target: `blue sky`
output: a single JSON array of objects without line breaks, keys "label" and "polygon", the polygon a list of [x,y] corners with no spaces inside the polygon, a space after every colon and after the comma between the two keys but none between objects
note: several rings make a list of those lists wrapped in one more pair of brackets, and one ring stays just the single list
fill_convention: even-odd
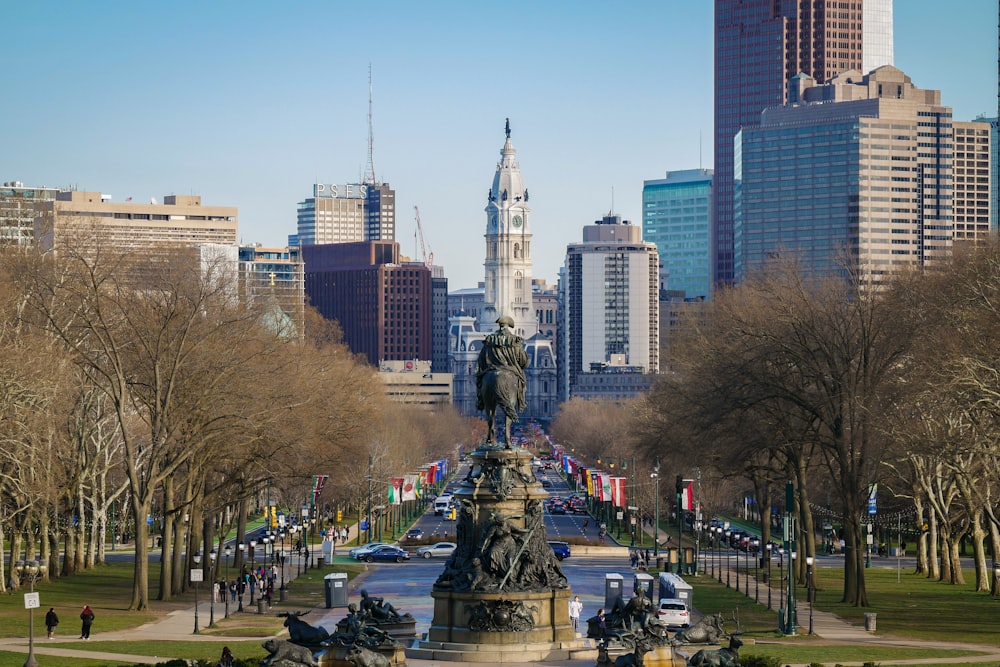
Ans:
[{"label": "blue sky", "polygon": [[[311,194],[311,184],[358,182],[367,160],[368,67],[374,78],[375,171],[397,192],[397,238],[404,254],[417,255],[413,206],[419,206],[426,242],[456,290],[482,280],[484,209],[508,118],[533,211],[535,277],[555,282],[568,243],[581,240],[582,228],[611,210],[639,225],[642,180],[662,178],[666,170],[712,167],[712,3],[708,0],[666,0],[626,2],[284,2],[14,2],[6,4],[0,54],[6,81],[0,101],[0,178],[32,185],[70,186],[143,201],[168,194],[200,194],[205,204],[239,206],[241,241],[283,246],[295,228],[296,203]],[[942,13],[940,0],[895,0],[895,62],[919,87],[941,89],[943,101],[964,121],[997,110],[997,7],[994,0],[953,0]]]}]

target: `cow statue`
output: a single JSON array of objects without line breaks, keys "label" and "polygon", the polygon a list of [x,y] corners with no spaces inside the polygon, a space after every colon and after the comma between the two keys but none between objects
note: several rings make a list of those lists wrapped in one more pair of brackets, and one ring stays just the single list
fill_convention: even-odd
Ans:
[{"label": "cow statue", "polygon": [[260,662],[260,667],[319,667],[319,663],[315,659],[311,651],[306,647],[297,645],[285,640],[278,640],[272,638],[262,643],[263,648],[270,654]]},{"label": "cow statue", "polygon": [[356,667],[390,667],[390,662],[387,657],[377,652],[362,646],[355,645],[350,648],[346,655],[346,660]]},{"label": "cow statue", "polygon": [[705,616],[694,625],[678,632],[674,634],[673,642],[679,644],[714,644],[718,643],[720,637],[725,636],[724,623],[724,617],[718,613],[711,616]]},{"label": "cow statue", "polygon": [[330,637],[326,629],[320,626],[312,626],[308,623],[301,620],[301,616],[305,615],[309,612],[283,612],[276,615],[285,618],[284,627],[288,628],[289,632],[290,641],[295,644],[306,646],[314,646],[319,645]]},{"label": "cow statue", "polygon": [[687,660],[688,667],[739,667],[739,648],[744,645],[737,633],[730,637],[729,647],[711,650],[707,649],[701,649]]}]

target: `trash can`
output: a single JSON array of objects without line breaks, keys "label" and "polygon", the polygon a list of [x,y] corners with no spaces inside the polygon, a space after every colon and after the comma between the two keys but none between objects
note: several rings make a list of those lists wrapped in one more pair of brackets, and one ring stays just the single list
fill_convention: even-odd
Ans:
[{"label": "trash can", "polygon": [[279,601],[284,603],[287,599],[287,595],[288,593],[287,588],[282,587],[280,588],[279,589]]},{"label": "trash can", "polygon": [[869,632],[876,632],[876,621],[877,613],[864,613],[865,621],[865,630]]},{"label": "trash can", "polygon": [[265,614],[267,610],[267,605],[266,600],[262,599],[257,599],[257,613],[261,615]]},{"label": "trash can", "polygon": [[334,607],[346,607],[348,603],[347,586],[348,577],[346,573],[331,573],[324,577],[325,602],[327,610]]},{"label": "trash can", "polygon": [[667,556],[657,556],[656,561],[656,568],[659,570],[666,570]]},{"label": "trash can", "polygon": [[615,573],[607,573],[605,576],[605,609],[609,611],[613,608],[614,604],[623,594],[623,575]]},{"label": "trash can", "polygon": [[321,556],[317,558],[316,567],[317,567],[321,568],[325,566],[325,557]]}]

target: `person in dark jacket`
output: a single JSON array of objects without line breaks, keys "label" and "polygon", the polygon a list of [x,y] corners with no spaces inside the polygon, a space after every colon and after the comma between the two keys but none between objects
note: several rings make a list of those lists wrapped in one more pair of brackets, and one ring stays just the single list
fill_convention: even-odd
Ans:
[{"label": "person in dark jacket", "polygon": [[45,622],[47,630],[47,635],[49,639],[53,638],[57,626],[59,622],[59,620],[54,608],[50,608],[45,617]]},{"label": "person in dark jacket", "polygon": [[95,614],[88,605],[85,605],[80,615],[81,620],[82,622],[81,639],[89,640],[91,631],[92,624],[95,618]]}]

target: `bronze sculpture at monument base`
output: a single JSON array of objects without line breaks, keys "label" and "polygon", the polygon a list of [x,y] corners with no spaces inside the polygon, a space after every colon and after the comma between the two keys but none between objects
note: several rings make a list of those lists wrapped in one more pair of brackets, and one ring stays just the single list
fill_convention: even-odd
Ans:
[{"label": "bronze sculpture at monument base", "polygon": [[456,548],[431,590],[435,613],[426,638],[406,650],[409,658],[492,663],[564,660],[581,651],[594,652],[590,641],[577,639],[567,612],[572,593],[560,565],[547,541],[542,505],[547,495],[531,466],[532,454],[525,449],[487,442],[469,455],[472,467],[453,494],[457,507]]}]

